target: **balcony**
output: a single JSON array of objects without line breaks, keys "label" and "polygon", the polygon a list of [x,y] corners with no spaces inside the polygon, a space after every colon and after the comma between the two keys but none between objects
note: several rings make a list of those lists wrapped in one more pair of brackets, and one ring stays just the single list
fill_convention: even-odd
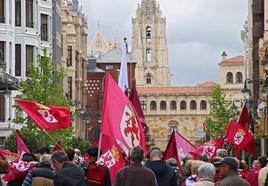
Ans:
[{"label": "balcony", "polygon": [[26,21],[26,27],[34,28],[34,22],[30,21]]},{"label": "balcony", "polygon": [[11,130],[11,123],[9,122],[0,122],[0,130]]}]

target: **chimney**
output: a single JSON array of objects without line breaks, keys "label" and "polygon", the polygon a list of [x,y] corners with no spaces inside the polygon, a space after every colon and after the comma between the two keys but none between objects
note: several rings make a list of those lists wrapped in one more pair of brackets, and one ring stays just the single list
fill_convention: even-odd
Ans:
[{"label": "chimney", "polygon": [[222,54],[221,53],[222,59],[222,61],[224,61],[228,59],[228,56],[226,52],[224,50]]}]

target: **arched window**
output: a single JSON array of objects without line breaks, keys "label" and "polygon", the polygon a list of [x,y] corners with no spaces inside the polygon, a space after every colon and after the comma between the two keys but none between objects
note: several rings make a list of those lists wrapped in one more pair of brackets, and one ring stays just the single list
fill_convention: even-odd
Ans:
[{"label": "arched window", "polygon": [[150,48],[146,49],[146,60],[147,62],[151,62],[152,60],[152,53]]},{"label": "arched window", "polygon": [[156,110],[157,109],[157,105],[155,101],[151,101],[150,104],[150,110]]},{"label": "arched window", "polygon": [[160,110],[166,110],[166,106],[167,106],[165,101],[161,101],[160,104]]},{"label": "arched window", "polygon": [[192,110],[196,110],[197,108],[197,106],[196,101],[192,100],[190,103],[190,109]]},{"label": "arched window", "polygon": [[242,74],[241,72],[237,72],[236,75],[236,83],[242,83],[243,79]]},{"label": "arched window", "polygon": [[229,71],[226,75],[226,83],[233,83],[233,74],[230,72]]},{"label": "arched window", "polygon": [[181,101],[180,104],[180,110],[186,110],[187,108],[187,106],[186,101]]},{"label": "arched window", "polygon": [[152,82],[152,76],[149,72],[146,77],[146,84],[151,84]]},{"label": "arched window", "polygon": [[200,109],[203,110],[207,110],[207,102],[204,100],[203,99],[200,103]]},{"label": "arched window", "polygon": [[147,42],[151,42],[151,37],[152,39],[151,31],[152,33],[151,27],[148,26],[146,29],[146,40]]},{"label": "arched window", "polygon": [[177,108],[176,100],[175,102],[174,100],[170,102],[170,110],[176,110]]}]

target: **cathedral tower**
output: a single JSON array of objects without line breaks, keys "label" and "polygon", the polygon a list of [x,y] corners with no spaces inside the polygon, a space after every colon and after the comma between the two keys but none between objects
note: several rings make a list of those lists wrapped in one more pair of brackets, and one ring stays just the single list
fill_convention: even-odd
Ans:
[{"label": "cathedral tower", "polygon": [[170,74],[168,62],[168,51],[166,35],[166,18],[162,16],[159,5],[155,0],[142,0],[141,4],[139,4],[136,13],[136,17],[132,19],[132,49],[137,62],[136,67],[136,82],[137,86],[152,87],[166,87],[170,86]]}]

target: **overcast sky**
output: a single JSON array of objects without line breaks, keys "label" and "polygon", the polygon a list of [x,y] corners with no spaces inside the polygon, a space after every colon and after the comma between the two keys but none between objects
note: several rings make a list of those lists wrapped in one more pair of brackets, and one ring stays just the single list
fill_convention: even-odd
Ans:
[{"label": "overcast sky", "polygon": [[[243,25],[247,17],[247,0],[158,0],[163,14],[167,20],[167,33],[169,52],[169,63],[172,75],[172,84],[177,86],[188,85],[195,85],[198,83],[206,81],[219,81],[219,68],[218,63],[221,59],[220,54],[225,50],[229,56],[243,55],[243,43],[241,39],[240,34]],[[83,6],[83,11],[87,14],[88,18],[89,42],[93,37],[96,31],[98,21],[101,23],[103,32],[107,41],[112,41],[116,32],[122,37],[127,36],[131,42],[131,29],[132,31],[131,19],[135,14],[139,0],[80,0]]]}]

